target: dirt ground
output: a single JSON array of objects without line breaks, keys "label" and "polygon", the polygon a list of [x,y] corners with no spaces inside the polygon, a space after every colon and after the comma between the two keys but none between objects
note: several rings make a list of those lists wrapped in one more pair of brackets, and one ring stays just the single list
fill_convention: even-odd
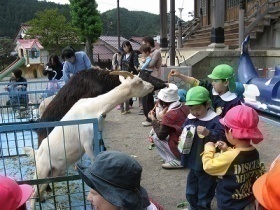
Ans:
[{"label": "dirt ground", "polygon": [[[143,167],[141,186],[145,187],[151,197],[162,205],[167,210],[176,210],[179,203],[185,201],[186,178],[188,173],[188,169],[167,170],[161,168],[161,159],[156,150],[157,149],[149,150],[148,148],[150,144],[147,139],[151,127],[144,127],[140,124],[145,119],[143,115],[137,115],[140,109],[137,102],[131,110],[131,114],[121,115],[119,110],[114,109],[108,114],[105,121],[103,136],[105,143],[110,150],[116,150],[135,156],[135,157]],[[278,134],[279,128],[275,126],[261,121],[260,124],[260,128],[263,133],[265,138],[263,142],[256,146],[260,153],[261,161],[265,163],[266,167],[269,168],[270,164],[279,153],[279,139]],[[213,209],[217,209],[215,203],[216,203],[214,198],[213,205]]]}]

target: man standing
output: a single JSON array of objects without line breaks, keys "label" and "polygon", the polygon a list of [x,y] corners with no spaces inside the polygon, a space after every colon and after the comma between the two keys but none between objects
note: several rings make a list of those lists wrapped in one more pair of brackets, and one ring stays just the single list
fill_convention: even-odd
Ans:
[{"label": "man standing", "polygon": [[[154,40],[152,37],[148,36],[147,36],[143,38],[142,43],[143,44],[144,44],[151,47],[151,52],[150,57],[151,55],[151,60],[148,66],[148,68],[153,70],[151,73],[151,75],[158,78],[159,77],[160,69],[162,63],[162,59],[160,50],[155,48]],[[142,98],[143,111],[146,118],[146,121],[142,122],[142,125],[145,126],[151,126],[151,119],[148,118],[148,113],[153,109],[154,105],[154,97],[153,99],[154,92],[148,94]],[[141,109],[140,113],[142,111]]]}]

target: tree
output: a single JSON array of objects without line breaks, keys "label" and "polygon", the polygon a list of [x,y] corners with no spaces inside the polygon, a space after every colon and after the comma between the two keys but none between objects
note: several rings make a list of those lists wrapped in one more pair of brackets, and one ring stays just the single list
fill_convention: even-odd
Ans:
[{"label": "tree", "polygon": [[10,54],[13,50],[15,46],[13,43],[13,40],[8,38],[0,38],[0,69],[4,69],[6,65],[6,64],[10,64],[15,58],[11,56],[10,55]]},{"label": "tree", "polygon": [[27,31],[25,38],[38,38],[41,43],[45,49],[52,53],[60,54],[61,50],[67,45],[75,45],[79,43],[78,37],[77,29],[70,24],[72,23],[67,22],[65,17],[59,13],[57,9],[51,9],[49,10],[45,10],[41,12],[36,13],[35,18],[26,23],[32,27]]},{"label": "tree", "polygon": [[70,0],[70,7],[73,24],[78,28],[80,29],[79,31],[81,39],[86,43],[86,52],[90,59],[93,64],[93,45],[92,45],[98,38],[101,35],[102,31],[102,22],[100,17],[100,13],[98,12],[97,7],[98,6],[95,0]]},{"label": "tree", "polygon": [[0,56],[6,56],[6,57],[10,55],[10,54],[13,50],[15,46],[13,43],[13,40],[8,38],[0,38]]}]

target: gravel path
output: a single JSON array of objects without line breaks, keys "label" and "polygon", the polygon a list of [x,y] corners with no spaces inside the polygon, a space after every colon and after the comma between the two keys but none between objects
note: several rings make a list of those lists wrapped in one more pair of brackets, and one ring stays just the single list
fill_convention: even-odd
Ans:
[{"label": "gravel path", "polygon": [[[112,149],[124,152],[125,153],[136,156],[135,158],[139,161],[143,168],[142,179],[142,184],[147,190],[150,196],[164,206],[166,210],[177,210],[176,205],[185,200],[185,194],[186,178],[188,171],[187,169],[168,170],[160,168],[162,163],[156,149],[150,150],[148,148],[149,144],[147,137],[151,127],[144,127],[140,124],[144,119],[144,115],[137,115],[140,109],[134,106],[130,114],[125,115],[121,115],[120,112],[115,109],[110,112],[107,116],[103,136],[106,144]],[[270,164],[279,153],[279,143],[278,132],[279,128],[273,125],[267,124],[269,123],[260,122],[260,128],[264,135],[265,139],[257,147],[260,153],[261,161],[265,163],[266,167],[269,168]],[[215,200],[213,203],[213,209],[216,209]]]}]

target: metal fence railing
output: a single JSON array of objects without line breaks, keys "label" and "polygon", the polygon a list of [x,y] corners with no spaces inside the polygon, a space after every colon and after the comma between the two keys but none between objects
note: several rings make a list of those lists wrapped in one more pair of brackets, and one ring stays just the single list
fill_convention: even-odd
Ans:
[{"label": "metal fence railing", "polygon": [[[44,128],[59,127],[66,132],[69,127],[76,132],[77,139],[80,143],[84,135],[84,126],[88,126],[88,128],[92,128],[93,134],[91,140],[89,140],[93,146],[93,151],[96,156],[101,151],[105,150],[104,143],[102,137],[102,130],[101,126],[103,118],[101,116],[100,119],[90,119],[70,121],[64,121],[44,123],[40,123],[4,125],[0,126],[0,168],[1,174],[13,178],[20,184],[24,183],[38,186],[42,184],[49,183],[53,191],[45,194],[45,202],[40,201],[36,202],[36,209],[90,209],[90,204],[86,202],[86,194],[89,189],[80,179],[75,170],[73,165],[66,168],[65,176],[53,177],[46,177],[39,179],[33,179],[35,171],[38,170],[36,159],[25,155],[23,148],[28,147],[37,148],[37,135],[35,131],[37,129]],[[87,155],[83,155],[84,150],[80,147],[79,151],[82,158],[77,162],[81,162],[84,165],[88,165],[92,162]],[[62,140],[58,140],[66,149],[67,136],[65,133]],[[47,160],[48,164],[52,165],[51,160]],[[64,151],[65,155],[65,160],[67,163],[66,156],[67,151]],[[49,146],[49,154],[53,152]],[[44,141],[50,141],[48,136]]]},{"label": "metal fence railing", "polygon": [[[45,98],[56,94],[59,90],[65,83],[62,81],[55,81],[40,80],[36,81],[33,81],[21,83],[14,83],[15,87],[14,91],[10,89],[8,91],[6,87],[12,83],[6,82],[0,82],[0,123],[9,123],[26,122],[30,118],[34,118],[38,117],[38,108],[40,104]],[[19,90],[16,88],[18,84],[27,84],[27,88],[23,90]]]}]

